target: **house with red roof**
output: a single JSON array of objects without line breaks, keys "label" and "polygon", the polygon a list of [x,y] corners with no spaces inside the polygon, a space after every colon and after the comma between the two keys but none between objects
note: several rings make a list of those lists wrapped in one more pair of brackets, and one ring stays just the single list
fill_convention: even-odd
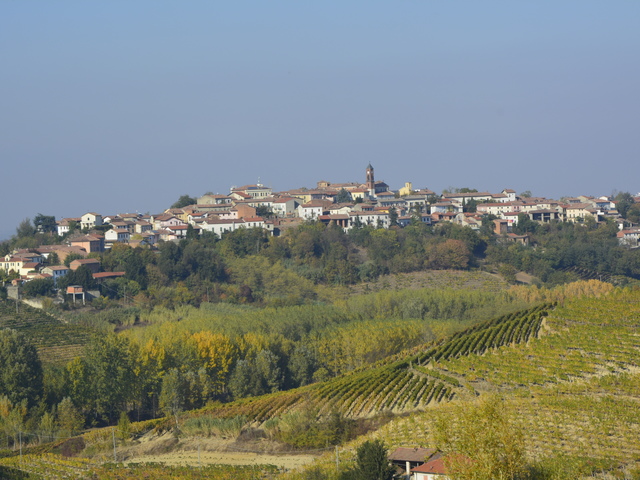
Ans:
[{"label": "house with red roof", "polygon": [[423,464],[411,469],[412,476],[412,480],[445,480],[451,478],[447,475],[450,473],[448,468],[445,463],[444,458],[441,454],[436,454]]}]

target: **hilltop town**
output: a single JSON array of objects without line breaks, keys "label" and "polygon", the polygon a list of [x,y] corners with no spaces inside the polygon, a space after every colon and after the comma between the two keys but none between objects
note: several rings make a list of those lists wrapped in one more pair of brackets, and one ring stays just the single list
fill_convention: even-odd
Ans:
[{"label": "hilltop town", "polygon": [[[488,223],[492,232],[508,241],[529,245],[530,237],[525,228],[518,229],[519,222],[543,224],[552,222],[595,223],[615,222],[619,245],[636,248],[640,245],[640,227],[636,227],[640,210],[640,194],[623,198],[581,196],[556,200],[532,196],[530,192],[519,193],[509,188],[493,193],[464,188],[439,194],[427,188],[416,188],[409,182],[397,190],[393,190],[383,181],[376,180],[373,166],[369,164],[364,172],[365,182],[333,183],[319,180],[315,188],[302,188],[276,192],[261,183],[231,187],[228,195],[207,193],[197,198],[184,195],[171,207],[157,214],[88,212],[80,216],[58,219],[40,214],[34,221],[37,231],[55,233],[61,239],[60,243],[12,251],[0,259],[0,270],[17,282],[40,278],[58,278],[84,265],[99,279],[114,278],[125,274],[121,272],[100,272],[100,261],[89,255],[110,249],[115,244],[153,247],[162,241],[177,241],[190,236],[213,234],[220,236],[239,229],[258,228],[277,236],[286,229],[311,221],[337,225],[346,231],[368,225],[376,228],[405,227],[416,222],[428,225],[451,223],[477,230]],[[58,262],[46,262],[52,253],[56,254]],[[68,267],[62,265],[70,254],[74,256]]]}]

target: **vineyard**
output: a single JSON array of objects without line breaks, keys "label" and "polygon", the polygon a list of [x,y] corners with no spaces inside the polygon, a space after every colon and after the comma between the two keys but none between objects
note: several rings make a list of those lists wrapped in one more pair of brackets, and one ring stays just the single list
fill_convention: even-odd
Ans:
[{"label": "vineyard", "polygon": [[91,462],[82,458],[67,458],[52,454],[24,455],[0,459],[0,474],[4,480],[26,480],[47,478],[52,479],[73,478],[83,478],[133,480],[148,478],[160,480],[214,478],[221,480],[230,480],[240,478],[269,478],[275,476],[279,471],[278,467],[271,465],[206,465],[196,468],[188,466],[170,466],[162,464],[147,463],[141,464],[131,464],[109,463],[101,465],[95,465]]},{"label": "vineyard", "polygon": [[423,409],[429,406],[450,400],[459,395],[466,395],[474,391],[470,383],[460,379],[464,375],[448,373],[446,368],[436,366],[438,361],[482,354],[510,345],[525,343],[538,334],[545,316],[553,304],[544,304],[530,309],[501,316],[458,333],[447,340],[429,348],[424,352],[384,365],[344,375],[330,381],[293,390],[206,408],[194,415],[205,414],[223,417],[242,415],[257,423],[279,416],[304,403],[311,403],[319,406],[321,414],[337,411],[350,418],[368,417],[381,412],[403,413]]},{"label": "vineyard", "polygon": [[[537,318],[529,312],[529,325],[511,317],[507,322],[513,324],[513,334],[504,334],[504,347],[485,351],[472,346],[460,347],[461,351],[476,351],[471,355],[462,355],[451,345],[444,344],[420,358],[430,362],[428,367],[455,377],[471,388],[502,392],[514,408],[526,434],[528,449],[532,457],[539,458],[560,455],[615,461],[621,464],[640,459],[640,314],[640,297],[637,292],[618,291],[604,298],[586,298],[570,301],[552,310],[545,306],[537,309],[542,315]],[[402,444],[405,438],[414,438],[416,443],[429,444],[430,438],[429,425],[437,409],[448,409],[446,404],[393,423],[379,433],[392,444]],[[450,342],[459,344],[464,338],[479,334],[485,329],[493,329],[500,323],[496,321],[493,327],[485,324],[474,332],[469,331]],[[510,344],[510,339],[523,340],[523,335],[531,335],[538,328],[539,337],[517,346]],[[487,333],[485,344],[494,345]]]},{"label": "vineyard", "polygon": [[[640,296],[637,291],[617,289],[598,298],[589,296],[552,303],[547,302],[525,310],[499,316],[412,351],[404,357],[397,355],[368,369],[362,368],[327,381],[284,392],[243,399],[227,404],[212,404],[202,409],[184,414],[182,419],[243,417],[254,428],[261,428],[268,421],[311,406],[322,416],[336,411],[351,419],[368,418],[380,413],[411,414],[399,416],[372,435],[384,438],[390,447],[411,444],[430,445],[431,439],[429,428],[438,412],[448,410],[451,400],[464,401],[490,391],[499,393],[507,399],[526,434],[528,452],[533,459],[563,455],[624,464],[640,458],[640,333]],[[65,460],[52,455],[23,455],[21,465],[17,456],[0,460],[0,472],[8,478],[37,478],[46,469],[55,475],[67,469],[69,478],[74,478],[74,469],[81,469],[90,478],[199,478],[198,473],[216,478],[231,478],[250,473],[233,467],[212,466],[181,471],[179,467],[160,468],[156,465],[91,465],[80,459]],[[171,429],[173,420],[160,420],[138,432],[150,435]],[[267,478],[278,473],[260,465],[253,474],[258,478]]]},{"label": "vineyard", "polygon": [[45,363],[51,363],[64,364],[79,354],[91,335],[91,330],[87,327],[76,325],[66,324],[43,311],[21,303],[16,307],[15,303],[8,301],[0,301],[0,328],[9,328],[17,330],[28,336],[37,348],[41,360]]}]

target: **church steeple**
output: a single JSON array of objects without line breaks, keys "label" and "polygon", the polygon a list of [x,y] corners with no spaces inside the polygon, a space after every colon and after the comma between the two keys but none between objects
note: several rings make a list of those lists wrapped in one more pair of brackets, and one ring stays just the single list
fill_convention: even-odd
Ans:
[{"label": "church steeple", "polygon": [[375,195],[375,186],[374,173],[374,169],[371,164],[372,163],[369,163],[366,169],[366,184],[371,196]]}]

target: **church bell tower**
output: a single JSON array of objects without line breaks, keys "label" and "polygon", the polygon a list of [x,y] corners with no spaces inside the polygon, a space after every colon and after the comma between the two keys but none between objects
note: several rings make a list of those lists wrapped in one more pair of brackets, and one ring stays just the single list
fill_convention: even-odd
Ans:
[{"label": "church bell tower", "polygon": [[366,170],[366,182],[367,188],[369,191],[371,197],[375,196],[375,186],[374,173],[374,169],[370,163],[369,163]]}]

